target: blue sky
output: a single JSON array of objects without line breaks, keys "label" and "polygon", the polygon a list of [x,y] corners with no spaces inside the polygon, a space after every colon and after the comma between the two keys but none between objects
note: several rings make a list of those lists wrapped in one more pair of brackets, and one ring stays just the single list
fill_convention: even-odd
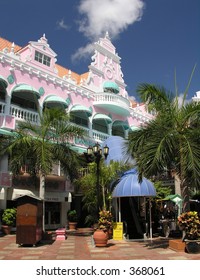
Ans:
[{"label": "blue sky", "polygon": [[29,41],[33,41],[37,40],[45,33],[47,39],[50,46],[57,54],[57,63],[80,74],[88,71],[88,66],[91,61],[89,52],[91,43],[95,41],[108,30],[113,43],[116,47],[116,51],[122,59],[121,64],[128,93],[136,98],[136,89],[139,83],[145,82],[161,85],[170,90],[174,91],[175,70],[177,79],[178,88],[180,95],[186,87],[191,72],[195,64],[197,65],[192,81],[189,92],[189,98],[195,95],[196,91],[200,91],[200,0],[194,0],[74,0],[36,0],[32,1],[26,0],[1,0],[0,32],[0,36],[21,46],[26,45]]}]

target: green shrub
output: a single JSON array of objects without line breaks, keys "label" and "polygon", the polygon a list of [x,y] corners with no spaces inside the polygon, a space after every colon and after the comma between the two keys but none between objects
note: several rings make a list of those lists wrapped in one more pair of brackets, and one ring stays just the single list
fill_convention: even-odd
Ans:
[{"label": "green shrub", "polygon": [[14,226],[16,222],[16,216],[17,212],[16,208],[9,208],[5,209],[2,215],[2,223],[3,225]]},{"label": "green shrub", "polygon": [[67,215],[69,222],[77,222],[78,218],[76,210],[69,210],[67,214]]}]

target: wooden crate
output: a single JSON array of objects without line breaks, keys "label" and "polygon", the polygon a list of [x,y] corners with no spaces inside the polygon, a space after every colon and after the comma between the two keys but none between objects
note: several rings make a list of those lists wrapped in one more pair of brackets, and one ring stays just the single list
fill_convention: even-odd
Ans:
[{"label": "wooden crate", "polygon": [[184,252],[185,250],[185,242],[182,241],[182,239],[172,239],[174,240],[169,240],[169,248],[176,251],[180,251]]}]

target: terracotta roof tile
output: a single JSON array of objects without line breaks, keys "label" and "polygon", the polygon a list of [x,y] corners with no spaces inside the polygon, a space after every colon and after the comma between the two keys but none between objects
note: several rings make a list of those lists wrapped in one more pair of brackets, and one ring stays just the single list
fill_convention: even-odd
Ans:
[{"label": "terracotta roof tile", "polygon": [[134,108],[138,106],[138,102],[130,100],[131,107]]},{"label": "terracotta roof tile", "polygon": [[[0,38],[0,50],[1,52],[4,48],[8,48],[9,52],[12,46],[12,43],[5,39],[1,37]],[[16,52],[20,50],[22,48],[20,46],[16,45],[15,46],[14,51]]]}]

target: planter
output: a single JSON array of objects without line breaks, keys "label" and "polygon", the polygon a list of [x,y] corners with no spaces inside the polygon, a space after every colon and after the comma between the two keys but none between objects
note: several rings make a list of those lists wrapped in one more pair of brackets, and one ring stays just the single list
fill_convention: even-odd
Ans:
[{"label": "planter", "polygon": [[181,252],[185,252],[185,242],[181,239],[173,239],[169,240],[169,248],[173,250]]},{"label": "planter", "polygon": [[185,240],[185,244],[186,252],[189,253],[200,253],[200,240]]},{"label": "planter", "polygon": [[69,230],[76,230],[77,226],[77,222],[68,222],[69,228]]},{"label": "planter", "polygon": [[12,226],[4,225],[2,225],[2,229],[3,233],[7,235],[11,233]]},{"label": "planter", "polygon": [[110,228],[108,230],[108,239],[112,239],[113,237],[113,230],[114,229]]},{"label": "planter", "polygon": [[94,242],[96,247],[105,247],[107,246],[108,238],[108,233],[105,231],[98,229],[94,232],[93,236]]}]

